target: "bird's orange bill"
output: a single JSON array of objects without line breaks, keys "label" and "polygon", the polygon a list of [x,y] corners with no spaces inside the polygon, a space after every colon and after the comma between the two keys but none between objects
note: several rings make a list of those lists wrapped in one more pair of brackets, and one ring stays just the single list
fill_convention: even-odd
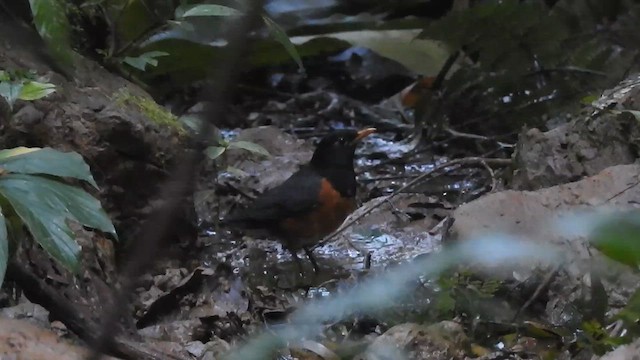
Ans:
[{"label": "bird's orange bill", "polygon": [[376,132],[376,128],[368,128],[361,130],[358,132],[356,137],[353,142],[355,143],[359,141],[373,133]]}]

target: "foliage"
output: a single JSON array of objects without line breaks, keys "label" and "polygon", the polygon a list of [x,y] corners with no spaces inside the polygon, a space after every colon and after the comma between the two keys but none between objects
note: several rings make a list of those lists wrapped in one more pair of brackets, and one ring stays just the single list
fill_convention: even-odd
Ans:
[{"label": "foliage", "polygon": [[[205,151],[206,156],[212,160],[216,160],[225,154],[229,149],[240,149],[255,154],[266,157],[271,157],[270,153],[265,148],[258,144],[253,142],[238,140],[227,141],[218,134],[216,138],[216,145],[208,147]],[[227,165],[226,170],[227,172],[239,174],[245,174],[242,170]]]},{"label": "foliage", "polygon": [[592,243],[597,249],[610,258],[618,262],[629,266],[636,270],[640,264],[640,217],[638,212],[632,212],[627,214],[619,214],[617,217],[606,222],[597,228],[592,234]]},{"label": "foliage", "polygon": [[582,335],[578,340],[578,345],[583,348],[590,348],[595,354],[602,355],[618,346],[629,342],[629,337],[612,337],[602,325],[602,324],[594,320],[582,323]]},{"label": "foliage", "polygon": [[59,62],[64,65],[72,65],[74,53],[71,48],[70,39],[70,26],[62,0],[29,0],[34,24],[38,32],[47,45],[53,57]]},{"label": "foliage", "polygon": [[[143,0],[121,1],[84,1],[76,10],[88,18],[102,17],[105,23],[112,24],[111,40],[106,49],[102,50],[107,63],[118,64],[123,63],[142,72],[138,75],[150,80],[158,76],[168,75],[182,83],[201,79],[207,75],[210,67],[226,44],[219,40],[228,31],[225,22],[227,18],[242,15],[243,9],[220,4],[184,2],[175,8],[172,2],[164,2],[153,8],[148,7]],[[290,42],[284,30],[265,14],[262,18],[267,29],[302,69],[302,63],[294,45]],[[151,71],[148,66],[159,67]],[[195,76],[185,76],[192,72]]]},{"label": "foliage", "polygon": [[[455,109],[446,114],[426,112],[421,121],[458,123],[470,121],[469,114],[473,114],[478,121],[477,132],[485,132],[488,128],[511,132],[525,122],[536,126],[544,120],[543,115],[561,111],[571,112],[579,106],[579,100],[596,89],[608,86],[619,80],[632,58],[634,51],[624,44],[615,44],[605,33],[598,31],[602,18],[583,1],[563,1],[550,8],[540,1],[525,2],[514,0],[501,1],[488,1],[464,10],[451,12],[446,16],[432,23],[421,33],[420,38],[443,41],[454,50],[460,50],[462,54],[444,83],[437,101],[445,109]],[[619,17],[625,16],[638,6],[630,3],[627,8],[619,9]],[[492,126],[487,127],[483,120],[492,120]],[[432,109],[438,104],[426,105]]]},{"label": "foliage", "polygon": [[9,258],[9,241],[18,242],[23,238],[23,225],[37,242],[55,259],[70,270],[78,270],[80,249],[74,238],[74,234],[68,225],[68,221],[77,222],[85,226],[103,231],[112,235],[117,239],[115,228],[102,208],[99,201],[80,188],[63,183],[63,178],[71,178],[83,181],[97,188],[88,166],[79,154],[74,152],[64,153],[48,148],[27,148],[22,147],[0,151],[0,284],[3,280]]},{"label": "foliage", "polygon": [[471,304],[476,304],[482,300],[492,298],[501,285],[501,281],[486,279],[481,279],[474,275],[468,271],[461,271],[450,274],[444,274],[440,276],[438,280],[439,290],[435,298],[435,303],[436,313],[438,318],[452,318],[457,312],[472,311],[476,312]]},{"label": "foliage", "polygon": [[128,56],[124,57],[123,62],[141,71],[145,71],[147,69],[147,65],[154,66],[154,67],[158,65],[157,57],[168,56],[169,53],[161,51],[152,51],[140,55],[136,57],[130,57]]},{"label": "foliage", "polygon": [[28,101],[40,99],[55,92],[55,85],[46,82],[36,81],[35,74],[23,72],[9,72],[0,70],[0,96],[5,98],[10,107],[14,105],[16,100],[24,100]]}]

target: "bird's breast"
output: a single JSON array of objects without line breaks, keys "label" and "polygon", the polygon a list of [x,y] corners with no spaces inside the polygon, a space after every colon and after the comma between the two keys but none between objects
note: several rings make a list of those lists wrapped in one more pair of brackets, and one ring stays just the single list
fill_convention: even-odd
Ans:
[{"label": "bird's breast", "polygon": [[347,216],[355,210],[356,206],[356,202],[355,197],[343,197],[332,185],[327,179],[322,179],[321,186],[318,196],[318,206],[309,212],[298,217],[291,217],[284,220],[280,223],[281,231],[287,235],[289,247],[298,248],[309,246],[314,244],[337,229],[343,223]]}]

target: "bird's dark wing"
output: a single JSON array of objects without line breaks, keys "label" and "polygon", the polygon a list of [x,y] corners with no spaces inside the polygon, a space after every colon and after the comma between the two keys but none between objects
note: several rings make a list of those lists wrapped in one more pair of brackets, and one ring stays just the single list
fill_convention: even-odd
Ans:
[{"label": "bird's dark wing", "polygon": [[264,226],[283,219],[295,216],[299,216],[313,209],[319,205],[318,197],[322,182],[322,177],[309,167],[303,167],[283,183],[274,188],[268,190],[261,195],[250,205],[245,209],[241,210],[235,214],[230,215],[227,220],[229,222],[241,222],[256,226]]}]

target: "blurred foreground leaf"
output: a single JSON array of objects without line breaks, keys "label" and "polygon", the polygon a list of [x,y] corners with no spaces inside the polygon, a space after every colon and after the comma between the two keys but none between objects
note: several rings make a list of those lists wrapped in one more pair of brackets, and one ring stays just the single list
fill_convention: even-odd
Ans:
[{"label": "blurred foreground leaf", "polygon": [[29,0],[35,26],[38,32],[49,48],[53,57],[62,64],[68,65],[72,65],[73,61],[73,51],[70,44],[70,26],[63,4],[60,0]]},{"label": "blurred foreground leaf", "polygon": [[622,215],[605,223],[597,228],[592,235],[592,242],[595,247],[609,258],[637,269],[640,262],[640,213],[634,211],[633,213]]}]

